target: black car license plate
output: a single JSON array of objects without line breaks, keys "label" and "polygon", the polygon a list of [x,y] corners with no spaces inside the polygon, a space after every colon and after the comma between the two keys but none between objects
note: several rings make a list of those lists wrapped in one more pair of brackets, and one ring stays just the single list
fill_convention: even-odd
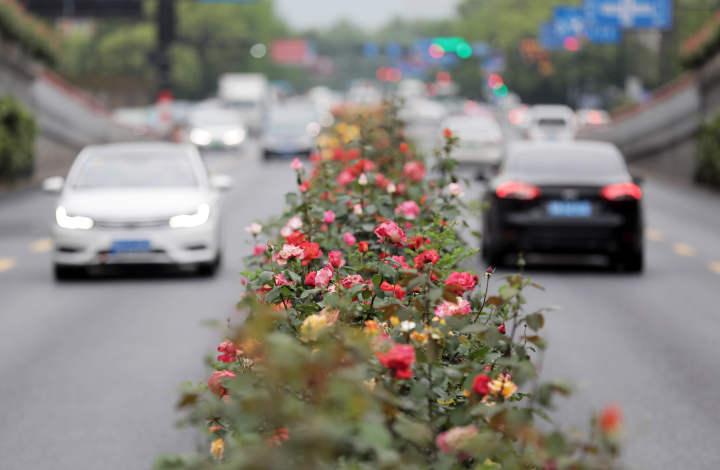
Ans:
[{"label": "black car license plate", "polygon": [[550,201],[547,205],[547,214],[554,217],[589,217],[592,213],[592,204],[588,201]]}]

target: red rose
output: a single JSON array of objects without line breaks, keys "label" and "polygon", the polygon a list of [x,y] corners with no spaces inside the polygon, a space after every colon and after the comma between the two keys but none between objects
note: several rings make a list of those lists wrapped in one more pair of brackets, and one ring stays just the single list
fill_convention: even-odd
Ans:
[{"label": "red rose", "polygon": [[217,360],[222,362],[229,363],[236,361],[237,357],[238,350],[236,346],[233,342],[226,340],[221,343],[217,348],[217,351],[221,353],[221,354],[217,356]]},{"label": "red rose", "polygon": [[358,243],[358,250],[360,253],[364,253],[368,252],[369,248],[369,243],[366,241],[361,241],[359,242]]},{"label": "red rose", "polygon": [[211,392],[219,397],[224,397],[228,393],[226,388],[222,384],[223,381],[227,379],[231,379],[236,376],[233,372],[229,371],[214,371],[208,380],[208,388]]},{"label": "red rose", "polygon": [[472,387],[473,391],[479,395],[483,396],[487,395],[490,391],[489,385],[491,381],[490,377],[484,374],[479,374],[474,378]]},{"label": "red rose", "polygon": [[415,257],[414,260],[416,269],[420,270],[427,264],[429,263],[434,265],[439,261],[440,257],[436,250],[426,250]]},{"label": "red rose", "polygon": [[306,275],[305,280],[305,285],[309,286],[310,287],[315,287],[316,283],[315,281],[316,273],[315,271],[311,271]]},{"label": "red rose", "polygon": [[318,243],[312,242],[303,242],[300,246],[303,251],[302,265],[306,266],[313,260],[322,256],[322,252]]},{"label": "red rose", "polygon": [[405,289],[401,286],[396,284],[392,284],[386,281],[383,281],[380,286],[381,290],[387,293],[392,293],[397,299],[401,300],[405,297],[406,293]]},{"label": "red rose", "polygon": [[406,380],[412,378],[412,372],[411,368],[415,361],[415,350],[412,345],[402,344],[395,344],[391,349],[386,352],[379,352],[375,355],[383,366],[392,371],[394,377],[399,379]]},{"label": "red rose", "polygon": [[379,188],[384,189],[387,187],[390,182],[382,173],[377,173],[375,177],[375,183]]},{"label": "red rose", "polygon": [[[410,266],[408,265],[406,260],[404,256],[398,255],[394,255],[396,256],[391,256],[391,259],[401,267],[399,268],[406,269],[410,269]],[[386,263],[390,264],[389,262]]]},{"label": "red rose", "polygon": [[407,153],[409,150],[409,146],[406,142],[402,142],[399,146],[399,149],[401,153]]},{"label": "red rose", "polygon": [[618,432],[622,424],[623,417],[622,416],[622,410],[616,405],[610,405],[602,410],[598,418],[598,423],[601,430],[606,434],[613,434]]},{"label": "red rose", "polygon": [[413,248],[411,249],[417,250],[424,244],[429,244],[430,240],[418,235],[412,238],[408,241],[408,247]]},{"label": "red rose", "polygon": [[443,131],[443,134],[446,139],[449,139],[453,137],[453,132],[449,128],[445,128]]},{"label": "red rose", "polygon": [[499,325],[497,329],[500,334],[506,334],[506,328],[504,323],[503,323]]},{"label": "red rose", "polygon": [[300,245],[306,241],[305,236],[302,232],[298,231],[293,231],[290,235],[286,237],[287,243],[294,245]]},{"label": "red rose", "polygon": [[445,285],[458,295],[471,290],[477,285],[477,276],[468,272],[452,272],[445,281]]}]

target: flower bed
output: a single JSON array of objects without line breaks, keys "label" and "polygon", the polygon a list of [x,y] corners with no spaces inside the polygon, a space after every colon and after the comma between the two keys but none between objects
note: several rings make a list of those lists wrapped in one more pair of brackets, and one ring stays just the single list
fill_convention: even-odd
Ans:
[{"label": "flower bed", "polygon": [[444,148],[438,152],[437,178],[427,179],[427,165],[407,141],[393,106],[360,115],[348,115],[323,137],[323,147],[308,170],[297,160],[291,164],[297,175],[298,193],[287,194],[287,213],[263,227],[256,223],[248,228],[257,243],[247,265],[247,289],[238,309],[247,316],[241,326],[229,326],[206,385],[186,388],[179,405],[189,409],[188,421],[208,431],[209,451],[190,457],[169,456],[159,459],[157,468],[370,468],[479,468],[613,468],[617,452],[615,440],[620,423],[619,411],[612,407],[593,420],[587,437],[567,436],[550,423],[537,427],[536,420],[545,420],[554,396],[567,394],[565,385],[539,382],[536,358],[546,346],[538,332],[544,325],[543,312],[524,312],[524,289],[537,287],[523,275],[512,275],[499,282],[491,268],[478,275],[462,267],[476,253],[457,235],[464,227],[461,183],[451,174],[455,163],[449,156],[457,140],[446,130]]}]

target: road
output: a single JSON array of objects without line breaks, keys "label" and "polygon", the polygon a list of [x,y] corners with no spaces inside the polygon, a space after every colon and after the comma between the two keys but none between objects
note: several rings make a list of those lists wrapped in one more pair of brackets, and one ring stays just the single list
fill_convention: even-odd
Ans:
[{"label": "road", "polygon": [[196,443],[193,431],[178,431],[174,426],[179,417],[174,408],[181,382],[202,380],[206,375],[203,359],[218,342],[219,333],[203,324],[206,320],[221,320],[230,316],[241,291],[239,271],[250,248],[244,226],[282,210],[284,193],[292,188],[295,180],[286,162],[267,165],[261,163],[254,148],[240,155],[209,155],[207,159],[211,171],[228,173],[235,178],[235,188],[226,196],[224,209],[227,217],[225,263],[217,278],[205,279],[189,276],[135,276],[56,284],[51,277],[48,232],[55,199],[34,189],[0,197],[0,378],[0,467],[4,470],[27,469],[148,469],[158,454],[193,450]]},{"label": "road", "polygon": [[[211,169],[235,176],[237,186],[226,196],[227,236],[226,264],[215,280],[185,276],[133,276],[57,284],[51,278],[47,235],[54,199],[33,189],[0,197],[0,452],[0,469],[76,469],[80,468],[147,469],[159,453],[191,451],[197,443],[194,433],[173,428],[179,416],[173,408],[180,382],[204,378],[203,357],[215,346],[219,334],[203,325],[204,320],[229,317],[241,290],[238,273],[248,249],[245,225],[281,210],[284,193],[293,186],[293,176],[286,163],[263,164],[253,148],[240,155],[209,155]],[[530,265],[529,274],[547,289],[530,295],[531,307],[558,306],[548,317],[549,349],[543,376],[547,379],[564,379],[577,385],[577,394],[563,403],[557,417],[564,424],[581,426],[591,410],[616,401],[623,407],[627,419],[623,461],[632,469],[675,468],[720,469],[720,448],[715,445],[720,419],[715,402],[720,385],[716,336],[720,329],[720,226],[719,195],[649,179],[646,185],[647,239],[647,271],[641,275],[617,274],[590,266]]]}]

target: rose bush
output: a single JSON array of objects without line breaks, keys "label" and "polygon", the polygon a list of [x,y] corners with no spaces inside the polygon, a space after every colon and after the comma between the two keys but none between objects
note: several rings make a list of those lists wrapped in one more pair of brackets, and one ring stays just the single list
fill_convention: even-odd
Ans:
[{"label": "rose bush", "polygon": [[453,175],[454,162],[449,156],[457,140],[446,131],[444,148],[438,152],[437,176],[426,180],[427,165],[408,141],[392,106],[368,114],[340,116],[340,123],[324,135],[320,152],[312,157],[310,170],[297,161],[291,165],[297,176],[298,192],[287,195],[287,212],[264,227],[251,226],[255,246],[245,274],[247,289],[238,307],[245,321],[227,330],[207,384],[186,389],[179,404],[189,409],[188,421],[207,431],[209,444],[206,451],[191,457],[168,456],[160,459],[157,468],[321,468],[384,469],[519,468],[613,468],[617,454],[616,438],[620,420],[617,410],[604,413],[585,437],[563,434],[547,417],[555,395],[568,393],[564,385],[540,382],[534,358],[546,347],[538,332],[544,325],[543,311],[526,313],[524,291],[535,286],[524,275],[509,275],[496,290],[491,287],[495,276],[491,267],[479,277],[462,264],[476,254],[458,235],[464,228],[461,184]]}]

